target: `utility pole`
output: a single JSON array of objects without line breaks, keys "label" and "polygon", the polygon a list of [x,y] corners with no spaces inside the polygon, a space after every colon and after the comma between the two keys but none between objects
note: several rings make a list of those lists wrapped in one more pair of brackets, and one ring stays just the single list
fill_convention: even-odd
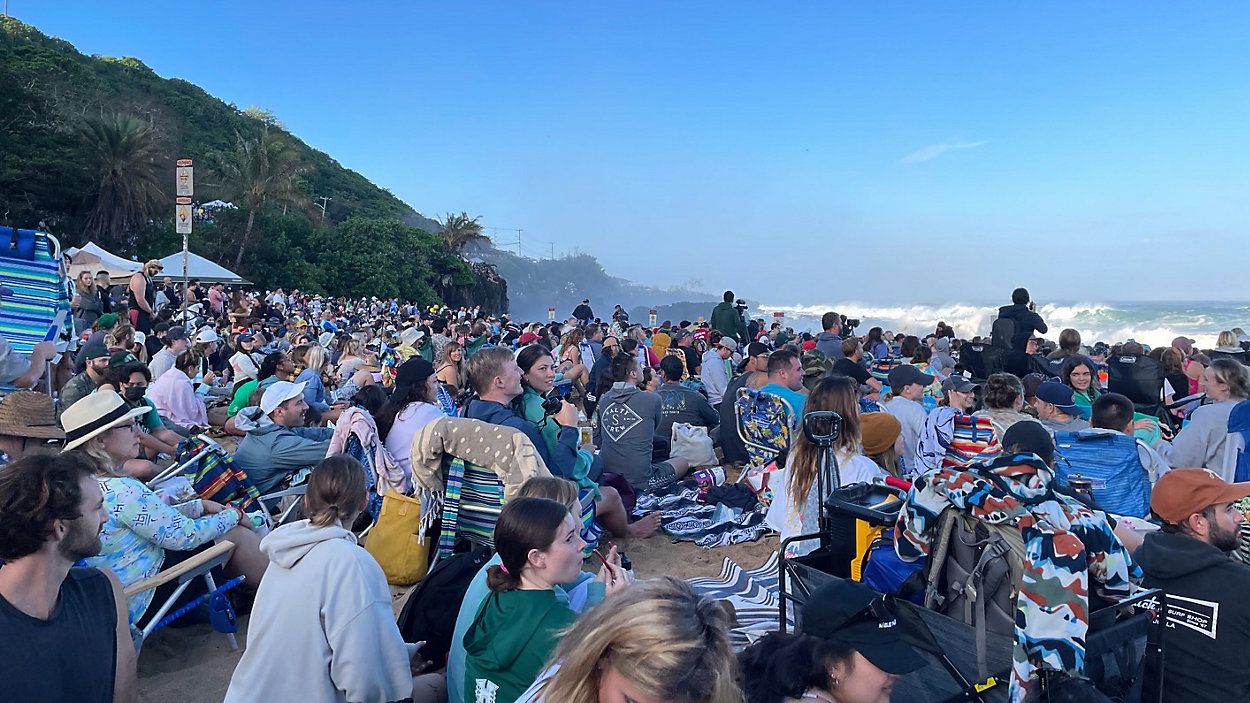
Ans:
[{"label": "utility pole", "polygon": [[516,244],[517,248],[517,253],[518,257],[523,257],[522,251],[521,240],[521,236],[522,230],[518,228],[516,231],[517,233],[517,240]]},{"label": "utility pole", "polygon": [[549,242],[549,243],[551,247],[551,260],[555,259],[554,245],[556,244],[553,242]]},{"label": "utility pole", "polygon": [[313,198],[314,205],[317,205],[319,200],[320,202],[319,206],[322,213],[321,223],[324,225],[327,205],[331,198],[324,196],[317,198]]}]

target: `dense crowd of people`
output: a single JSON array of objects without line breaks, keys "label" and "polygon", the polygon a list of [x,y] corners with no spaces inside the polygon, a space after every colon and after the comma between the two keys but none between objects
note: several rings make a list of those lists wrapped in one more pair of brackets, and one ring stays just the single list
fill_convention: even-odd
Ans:
[{"label": "dense crowd of people", "polygon": [[[1025,288],[1015,290],[986,335],[963,338],[943,322],[923,336],[874,328],[856,335],[857,321],[830,311],[815,334],[751,319],[732,290],[704,318],[639,326],[619,305],[603,320],[585,299],[564,321],[525,322],[469,308],[423,307],[393,299],[344,299],[278,289],[261,293],[202,284],[174,285],[152,260],[121,287],[87,271],[73,282],[74,343],[60,354],[48,342],[22,354],[0,339],[0,423],[0,658],[14,701],[123,701],[136,699],[136,646],[178,584],[142,588],[148,579],[221,543],[233,545],[224,573],[245,578],[229,597],[251,616],[246,647],[225,700],[375,701],[772,703],[888,701],[898,679],[925,664],[897,630],[890,602],[860,583],[840,581],[809,595],[798,634],[769,634],[739,654],[729,646],[734,612],[676,579],[634,574],[610,538],[646,538],[661,528],[659,513],[634,514],[639,498],[669,492],[699,467],[675,447],[681,430],[701,429],[725,468],[751,470],[734,404],[747,391],[780,399],[794,438],[773,473],[766,523],[784,539],[821,528],[820,472],[831,453],[843,484],[895,482],[910,491],[898,521],[897,556],[910,561],[929,555],[934,521],[950,506],[1013,525],[1040,547],[1025,558],[1042,578],[1080,585],[1061,594],[1027,578],[1020,591],[1039,606],[1021,619],[1011,684],[1013,700],[1038,700],[1039,682],[1055,671],[1072,675],[1047,690],[1071,690],[1069,700],[1105,700],[1080,682],[1085,628],[1089,604],[1090,593],[1114,601],[1143,585],[1209,608],[1205,616],[1171,628],[1161,673],[1163,701],[1250,700],[1250,611],[1238,595],[1250,584],[1250,568],[1234,559],[1250,487],[1243,432],[1250,433],[1249,336],[1231,329],[1204,353],[1185,337],[1153,350],[1131,340],[1092,343],[1066,328],[1052,345]],[[415,493],[421,439],[451,416],[505,429],[546,468],[509,496],[493,528],[494,553],[466,586],[446,659],[427,662],[396,625],[384,570],[357,542],[386,492]],[[204,432],[228,446],[231,463],[260,495],[304,485],[303,518],[277,525],[266,514],[201,497],[187,481],[151,481]],[[1058,479],[1086,469],[1121,464],[1141,480],[1142,512],[1118,512]],[[377,439],[372,470],[344,453],[341,426]],[[804,430],[806,420],[834,413],[840,425],[827,444]],[[1095,437],[1108,447],[1093,461],[1086,456]],[[38,387],[54,359],[53,388]],[[188,588],[174,607],[203,594]],[[794,542],[785,559],[811,550]],[[584,567],[598,553],[598,573]]]}]

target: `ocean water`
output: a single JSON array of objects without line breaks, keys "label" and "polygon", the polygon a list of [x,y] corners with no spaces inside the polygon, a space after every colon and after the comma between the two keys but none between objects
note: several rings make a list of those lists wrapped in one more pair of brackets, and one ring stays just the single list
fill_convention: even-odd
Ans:
[{"label": "ocean water", "polygon": [[[1045,303],[1037,310],[1049,327],[1046,338],[1056,340],[1061,329],[1069,327],[1079,330],[1085,344],[1101,341],[1112,343],[1132,339],[1152,346],[1169,345],[1176,336],[1185,336],[1195,339],[1200,348],[1214,348],[1218,332],[1236,327],[1250,330],[1250,302],[1205,302],[1097,303],[1076,302],[1072,303]],[[967,339],[977,335],[988,335],[999,305],[966,303],[886,306],[847,301],[828,305],[762,305],[750,311],[751,316],[771,321],[776,312],[784,313],[784,324],[798,331],[820,331],[820,316],[831,310],[862,321],[855,333],[863,335],[874,325],[896,333],[904,332],[921,336],[932,332],[940,320],[954,327],[957,336]]]}]

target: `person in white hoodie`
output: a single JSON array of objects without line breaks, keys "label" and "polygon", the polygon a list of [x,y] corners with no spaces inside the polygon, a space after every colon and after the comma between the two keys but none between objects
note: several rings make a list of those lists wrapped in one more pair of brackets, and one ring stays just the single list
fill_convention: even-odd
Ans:
[{"label": "person in white hoodie", "polygon": [[386,702],[412,698],[415,702],[445,700],[445,682],[441,674],[413,677],[410,663],[418,645],[404,643],[395,621],[384,571],[347,528],[366,504],[364,471],[359,462],[343,454],[323,460],[310,475],[304,507],[311,518],[279,527],[261,541],[261,549],[272,562],[256,598],[250,621],[246,650],[232,677],[225,703],[256,703],[283,700],[311,703]]}]

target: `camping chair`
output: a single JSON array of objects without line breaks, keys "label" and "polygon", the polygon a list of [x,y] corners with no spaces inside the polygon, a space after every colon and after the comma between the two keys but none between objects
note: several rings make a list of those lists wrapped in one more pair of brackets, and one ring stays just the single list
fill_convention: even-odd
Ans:
[{"label": "camping chair", "polygon": [[743,442],[748,459],[747,466],[737,481],[748,483],[764,504],[771,502],[772,490],[768,485],[771,474],[784,467],[799,418],[786,400],[776,395],[745,387],[738,391],[734,406],[738,433]]},{"label": "camping chair", "polygon": [[959,361],[964,367],[973,383],[984,383],[990,375],[1001,370],[1005,362],[1005,351],[986,344],[976,343],[966,343],[961,346],[959,352]]},{"label": "camping chair", "polygon": [[888,377],[889,371],[898,366],[902,365],[903,361],[900,357],[886,357],[886,358],[875,360],[869,365],[868,369],[872,377],[879,381],[883,385],[888,385]]},{"label": "camping chair", "polygon": [[[3,307],[0,311],[0,336],[8,341],[16,352],[29,353],[39,342],[69,339],[74,334],[66,282],[61,273],[61,246],[57,238],[46,232],[0,227],[0,283],[12,289],[15,294],[3,301]],[[45,392],[54,397],[50,362],[44,373]],[[13,386],[0,384],[0,396],[18,389]]]},{"label": "camping chair", "polygon": [[1106,364],[1109,378],[1108,385],[1109,392],[1123,394],[1133,402],[1136,411],[1170,422],[1171,413],[1165,412],[1162,407],[1162,392],[1164,380],[1164,372],[1162,366],[1155,360],[1143,354],[1120,354],[1107,359]]},{"label": "camping chair", "polygon": [[438,559],[453,554],[456,543],[462,539],[493,549],[493,530],[505,501],[503,484],[493,470],[476,465],[455,457],[446,457],[447,475],[445,483],[446,489],[443,505],[442,522],[438,546]]},{"label": "camping chair", "polygon": [[[1012,638],[994,633],[988,633],[987,650],[990,655],[986,665],[993,676],[983,677],[977,676],[975,656],[975,628],[904,601],[891,598],[905,641],[912,645],[925,661],[927,666],[902,677],[896,683],[891,700],[895,703],[922,703],[966,701],[993,702],[1006,701],[1012,661]],[[793,620],[798,630],[802,632],[801,607],[819,587],[839,578],[812,566],[783,560],[779,575],[780,631],[786,632],[788,604],[793,604]],[[793,540],[813,539],[818,536],[800,536]]]},{"label": "camping chair", "polygon": [[[202,604],[207,603],[210,610],[210,621],[216,630],[228,637],[232,651],[238,651],[238,644],[235,635],[237,628],[235,611],[223,594],[245,581],[243,576],[235,577],[218,587],[212,573],[213,569],[223,566],[230,558],[235,546],[231,541],[223,541],[192,557],[158,573],[152,577],[135,583],[125,589],[124,594],[127,598],[176,580],[178,587],[166,600],[157,607],[155,614],[138,634],[136,641],[137,648],[154,633]],[[204,582],[206,593],[202,596],[170,613],[177,600],[200,577]]]}]

